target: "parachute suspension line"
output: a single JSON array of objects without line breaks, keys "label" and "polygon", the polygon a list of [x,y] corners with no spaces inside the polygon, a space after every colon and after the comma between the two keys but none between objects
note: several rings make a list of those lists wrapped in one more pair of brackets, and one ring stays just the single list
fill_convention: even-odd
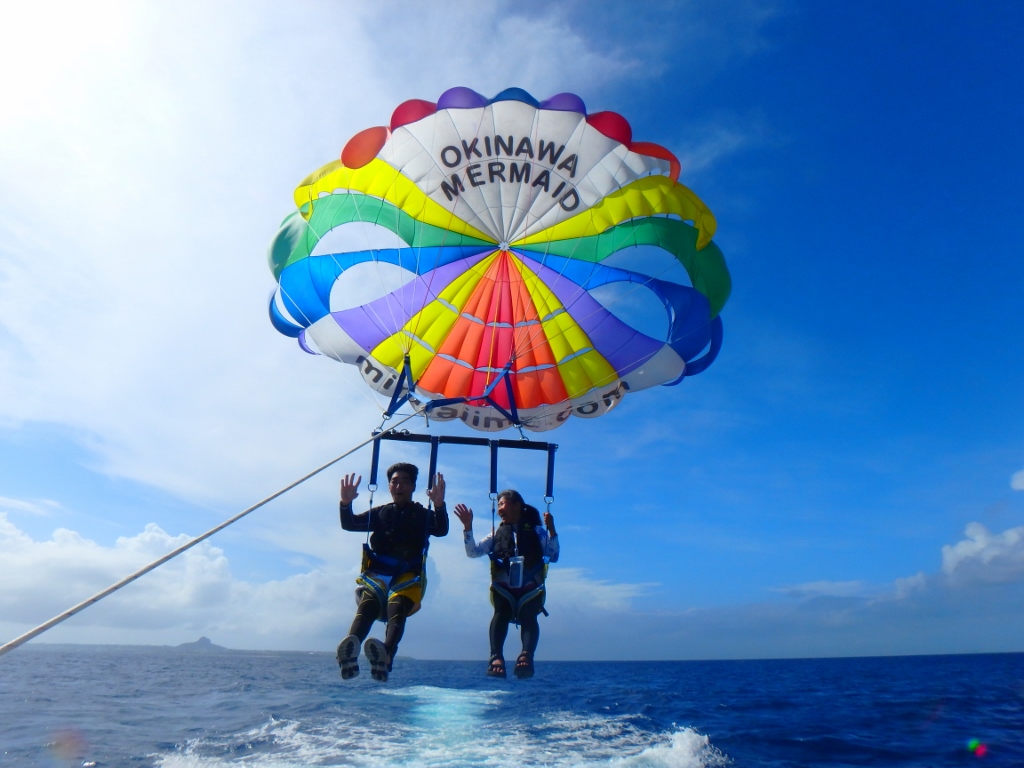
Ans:
[{"label": "parachute suspension line", "polygon": [[[198,544],[259,508],[289,491],[372,442],[377,443],[383,434],[377,433],[340,455],[285,487],[239,513],[213,528],[116,583],[0,647],[0,656],[4,655],[118,590]],[[410,414],[398,422],[397,426],[413,418],[417,414]]]},{"label": "parachute suspension line", "polygon": [[[710,322],[710,339],[706,348],[702,355],[686,362],[683,370],[680,375],[671,381],[663,382],[661,386],[676,386],[689,377],[705,370],[717,357],[722,346],[723,334],[721,315],[719,313]],[[621,304],[642,287],[648,284],[650,280],[631,280],[633,287],[624,292],[622,296],[607,306],[602,305],[606,309],[615,304]],[[561,409],[563,404],[558,403],[539,410],[534,418],[540,417]],[[539,339],[536,343],[518,348],[515,352],[524,354],[533,350],[539,345]],[[606,387],[618,379],[618,375],[606,381],[593,381],[594,387]],[[573,294],[571,300],[562,305],[566,306],[573,304],[576,298],[586,292],[586,288],[582,288]],[[553,335],[545,337],[548,342],[556,338],[565,338],[566,330],[560,330]],[[578,320],[585,320],[594,316],[601,310],[599,308],[590,313],[579,315]],[[681,339],[670,334],[663,340],[666,344]],[[515,427],[522,433],[522,424],[516,419],[509,419]],[[595,273],[598,266],[597,261],[591,267],[591,276]],[[632,359],[632,363],[638,363],[642,358]],[[539,263],[544,264],[543,255]],[[531,252],[532,256],[539,252]],[[666,305],[666,313],[670,309]],[[502,412],[507,418],[509,414]]]},{"label": "parachute suspension line", "polygon": [[[452,231],[453,222],[458,220],[455,214],[457,200],[452,203],[452,208],[447,208],[448,218],[447,224],[442,227],[442,233],[439,247],[434,252],[434,259],[429,270],[425,269],[422,261],[423,248],[417,249],[416,274],[421,276],[429,271],[430,279],[426,282],[423,303],[418,307],[410,308],[410,320],[415,320],[412,330],[416,337],[420,337],[420,326],[427,321],[423,309],[434,299],[439,298],[440,292],[435,291],[434,282],[437,277],[437,268]],[[430,144],[425,144],[420,140],[420,145],[426,154],[431,154],[432,140]],[[439,127],[435,124],[433,128],[432,139],[438,135]],[[421,222],[415,220],[414,229],[418,232]],[[424,373],[430,365],[428,361],[424,366]],[[442,286],[442,291],[446,286]]]},{"label": "parachute suspension line", "polygon": [[[303,337],[310,324],[312,324],[312,320],[290,296],[284,288],[279,286],[279,289],[283,297],[287,298],[295,306],[297,311],[301,316],[303,320],[307,322],[307,327],[303,331]],[[359,387],[357,391],[374,407],[380,407],[380,402],[372,397],[364,388]],[[333,260],[337,264],[337,259],[332,256]],[[332,344],[331,351],[335,351]],[[322,355],[322,352],[315,353]],[[319,347],[319,343],[316,345]]]},{"label": "parachute suspension line", "polygon": [[[563,306],[568,306],[574,304],[577,298],[587,293],[586,285],[588,284],[590,278],[592,278],[600,266],[602,262],[596,261],[591,264],[589,277],[578,290],[569,296],[569,301],[563,303]],[[709,352],[699,359],[706,362],[692,372],[686,371],[675,381],[664,384],[664,386],[671,386],[679,383],[686,376],[694,374],[706,368],[708,364],[713,361],[715,356]],[[634,287],[628,290],[612,304],[623,304],[630,296],[651,281],[647,280],[633,281]],[[546,257],[550,251],[550,241],[545,244],[544,252],[526,250],[525,252],[531,257],[539,256],[538,262],[542,265],[546,265]],[[565,269],[569,263],[569,258],[563,261],[557,273],[559,277],[562,277]],[[580,247],[580,242],[576,241],[573,246],[570,256]],[[532,351],[537,345],[536,343],[521,350],[523,352]],[[659,275],[652,275],[649,277],[659,277],[668,272],[669,267],[665,267]],[[549,341],[560,336],[564,336],[564,331],[558,333],[553,337],[548,338]],[[579,320],[587,319],[591,314],[578,316]],[[676,339],[668,338],[664,340],[667,343]],[[688,276],[692,288],[693,278]],[[604,309],[610,309],[610,305],[604,305]],[[529,269],[529,267],[524,264],[524,268]],[[594,383],[601,386],[599,382]],[[640,276],[647,277],[645,274]],[[712,348],[715,343],[712,342]],[[692,365],[687,367],[693,368]],[[620,158],[620,166],[622,162]],[[634,243],[633,247],[637,247]],[[591,215],[593,218],[593,211]]]},{"label": "parachute suspension line", "polygon": [[[720,313],[711,320],[711,332],[708,346],[703,355],[687,362],[683,371],[676,379],[662,383],[662,386],[675,386],[681,383],[685,378],[701,372],[715,360],[721,348],[723,333]],[[599,302],[599,307],[591,313],[575,316],[577,320],[585,320],[594,316],[603,308],[610,311],[613,306],[623,304],[642,287],[646,287],[652,278],[662,277],[669,272],[670,267],[665,267],[659,274],[647,276],[640,273],[634,273],[640,277],[649,279],[629,280],[633,285],[613,302]],[[551,243],[546,243],[544,252],[526,251],[531,257],[540,256],[539,262],[544,265]],[[572,305],[578,297],[586,293],[585,282],[563,306]],[[679,341],[681,337],[675,337],[668,333],[667,338],[658,340],[667,343]],[[596,272],[601,262],[593,262],[591,266],[590,279]],[[541,412],[548,413],[561,407],[559,403]],[[558,273],[560,278],[569,262],[565,260]],[[565,331],[560,331],[546,340],[565,336]],[[593,382],[597,386],[607,386],[615,379],[604,382]],[[536,348],[537,344],[518,350],[524,353]],[[693,277],[687,272],[690,283],[689,287],[693,287]],[[573,253],[579,246],[578,242],[573,245]],[[632,363],[639,362],[640,358],[635,358]],[[670,313],[669,307],[665,306],[666,313]]]},{"label": "parachute suspension line", "polygon": [[[300,315],[302,320],[306,322],[306,327],[303,331],[302,337],[305,337],[305,332],[315,320],[309,317],[307,313],[303,311],[299,303],[295,301],[283,287],[279,285],[279,289],[283,297],[288,299]],[[363,397],[374,406],[379,407],[380,403],[368,394],[366,390],[361,387],[357,389]],[[336,254],[332,254],[330,257],[339,270],[339,274],[345,271],[338,260]],[[312,233],[316,236],[317,244],[327,234],[332,230],[322,233],[316,232]],[[336,349],[332,343],[330,352],[336,352],[333,356],[337,359]],[[356,200],[355,204],[358,209],[358,201]],[[323,351],[316,354],[323,354]],[[318,348],[321,345],[317,343]]]},{"label": "parachute suspension line", "polygon": [[[368,231],[364,227],[361,231],[367,251],[374,254],[370,261],[373,265],[374,270],[382,295],[387,295],[388,288],[382,272],[379,256],[379,249],[372,249]],[[381,325],[387,327],[387,320],[381,317],[381,313],[377,312],[369,301],[363,305]],[[388,313],[393,326],[398,326],[394,307],[391,302],[387,302]],[[362,198],[357,196],[351,198],[353,205],[358,212],[365,208]],[[375,227],[384,226],[379,222],[384,208],[379,208],[372,223]],[[360,212],[358,221],[366,221],[369,217],[364,218]],[[335,262],[340,267],[337,258],[331,255]],[[400,254],[398,261],[401,262]]]},{"label": "parachute suspension line", "polygon": [[[366,239],[367,250],[374,254],[371,260],[382,296],[388,295],[390,287],[385,279],[379,255],[379,249],[370,248],[369,230],[364,229],[363,233]],[[390,315],[391,327],[400,327],[396,315],[396,308],[392,302],[388,301],[386,305]],[[381,206],[377,211],[373,223],[375,227],[387,226],[381,223],[381,219],[384,215],[385,208]],[[399,267],[402,263],[401,246],[396,246]],[[359,208],[360,201],[356,199],[356,207]],[[382,198],[387,199],[386,191]],[[375,310],[374,314],[380,315]]]},{"label": "parachute suspension line", "polygon": [[490,319],[483,317],[485,324],[490,326],[490,341],[488,347],[489,352],[486,361],[485,392],[489,393],[493,387],[493,383],[490,378],[493,371],[496,354],[496,340],[498,333],[499,315],[502,304],[500,293],[500,279],[501,273],[500,270],[491,288],[491,315]]}]

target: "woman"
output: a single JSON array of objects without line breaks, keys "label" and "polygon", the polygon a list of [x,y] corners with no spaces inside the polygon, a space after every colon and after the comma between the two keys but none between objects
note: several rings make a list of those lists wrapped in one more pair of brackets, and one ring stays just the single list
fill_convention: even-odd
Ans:
[{"label": "woman", "polygon": [[542,526],[539,511],[527,504],[516,490],[505,490],[498,495],[497,512],[502,524],[481,541],[475,543],[472,528],[473,510],[462,504],[456,505],[455,514],[463,524],[466,554],[474,558],[487,554],[491,560],[491,600],[495,610],[490,625],[490,658],[487,675],[506,678],[503,649],[510,621],[515,621],[521,628],[522,651],[516,662],[514,673],[517,678],[528,678],[534,675],[533,659],[539,638],[538,614],[543,610],[545,595],[544,581],[548,562],[557,562],[559,555],[559,544],[552,515],[545,511]]}]

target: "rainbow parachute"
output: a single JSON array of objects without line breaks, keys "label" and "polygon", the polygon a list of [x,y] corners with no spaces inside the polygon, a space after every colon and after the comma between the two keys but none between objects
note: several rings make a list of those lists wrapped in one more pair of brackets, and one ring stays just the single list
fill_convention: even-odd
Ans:
[{"label": "rainbow parachute", "polygon": [[298,210],[284,220],[270,247],[269,261],[279,285],[270,302],[270,318],[279,332],[297,338],[302,349],[357,366],[368,385],[389,397],[402,388],[416,407],[441,420],[461,419],[474,428],[495,432],[519,421],[527,430],[544,431],[561,425],[569,416],[597,417],[617,405],[625,394],[657,385],[673,385],[707,367],[717,355],[722,339],[720,313],[732,286],[722,253],[711,240],[717,223],[710,211],[692,191],[677,182],[679,163],[669,151],[655,144],[633,141],[628,121],[614,112],[588,114],[580,97],[563,93],[540,102],[521,89],[509,89],[488,100],[468,88],[453,88],[435,102],[408,100],[395,110],[389,127],[368,128],[349,140],[340,157],[305,179],[294,192]]}]

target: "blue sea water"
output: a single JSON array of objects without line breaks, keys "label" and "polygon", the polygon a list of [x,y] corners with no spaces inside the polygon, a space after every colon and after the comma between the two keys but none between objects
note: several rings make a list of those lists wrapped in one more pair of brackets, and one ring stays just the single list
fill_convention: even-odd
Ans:
[{"label": "blue sea water", "polygon": [[877,767],[1024,766],[1024,654],[793,660],[686,662],[538,662],[535,679],[502,681],[483,677],[485,662],[398,660],[391,681],[383,685],[371,680],[365,662],[360,677],[343,683],[330,653],[247,652],[193,653],[157,648],[28,645],[0,658],[0,765],[192,768],[326,766],[524,766],[693,768],[726,765],[771,768],[873,766]]}]

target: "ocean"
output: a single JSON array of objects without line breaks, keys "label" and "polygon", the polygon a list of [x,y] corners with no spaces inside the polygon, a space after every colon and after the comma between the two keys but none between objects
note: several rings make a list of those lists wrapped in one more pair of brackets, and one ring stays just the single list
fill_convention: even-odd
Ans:
[{"label": "ocean", "polygon": [[29,644],[0,658],[0,766],[183,768],[330,766],[490,766],[520,766],[701,768],[705,766],[930,768],[973,765],[1024,766],[1024,654],[745,661],[553,662],[538,658],[535,679],[498,681],[484,676],[485,662],[398,660],[389,683],[373,682],[364,659],[358,679],[342,682],[332,653],[230,651],[199,653],[168,648]]}]

